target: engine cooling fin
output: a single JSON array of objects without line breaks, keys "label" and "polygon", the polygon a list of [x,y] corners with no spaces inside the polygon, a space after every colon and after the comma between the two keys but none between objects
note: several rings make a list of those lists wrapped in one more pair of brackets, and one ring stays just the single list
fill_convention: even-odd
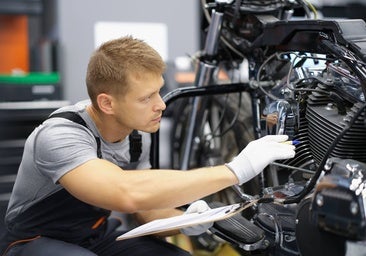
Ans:
[{"label": "engine cooling fin", "polygon": [[306,119],[308,120],[309,138],[309,143],[310,149],[317,164],[319,164],[330,146],[339,134],[346,128],[348,128],[348,130],[333,149],[330,156],[334,157],[355,159],[363,162],[366,161],[366,129],[364,120],[365,116],[364,111],[352,124],[351,122],[361,106],[361,104],[356,103],[347,111],[346,115],[339,114],[337,107],[332,104],[316,104],[319,103],[313,93],[309,101],[306,113]]}]

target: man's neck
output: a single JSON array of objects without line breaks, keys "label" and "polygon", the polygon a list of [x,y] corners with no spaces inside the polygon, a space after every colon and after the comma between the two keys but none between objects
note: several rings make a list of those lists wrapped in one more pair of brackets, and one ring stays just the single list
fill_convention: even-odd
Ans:
[{"label": "man's neck", "polygon": [[92,105],[89,105],[86,109],[87,112],[95,124],[98,131],[102,138],[106,141],[112,143],[119,142],[126,138],[132,131],[121,128],[123,127],[118,127],[118,123],[114,120],[112,116],[105,115],[99,111],[95,109]]}]

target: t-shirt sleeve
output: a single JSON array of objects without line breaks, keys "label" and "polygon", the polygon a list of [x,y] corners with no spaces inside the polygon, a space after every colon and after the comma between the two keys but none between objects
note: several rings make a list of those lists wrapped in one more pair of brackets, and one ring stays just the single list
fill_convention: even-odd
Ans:
[{"label": "t-shirt sleeve", "polygon": [[33,148],[35,163],[38,170],[44,175],[52,179],[55,184],[64,174],[90,160],[97,158],[97,147],[95,139],[92,133],[85,127],[81,125],[73,123],[72,121],[67,120],[62,122],[53,122],[49,124],[41,126],[36,138],[35,137],[34,150]]}]

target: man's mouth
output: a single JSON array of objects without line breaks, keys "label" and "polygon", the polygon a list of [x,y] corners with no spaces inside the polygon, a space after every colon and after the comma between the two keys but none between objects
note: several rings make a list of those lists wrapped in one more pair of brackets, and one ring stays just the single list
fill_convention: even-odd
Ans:
[{"label": "man's mouth", "polygon": [[154,122],[160,122],[161,120],[161,116],[158,117],[152,120]]}]

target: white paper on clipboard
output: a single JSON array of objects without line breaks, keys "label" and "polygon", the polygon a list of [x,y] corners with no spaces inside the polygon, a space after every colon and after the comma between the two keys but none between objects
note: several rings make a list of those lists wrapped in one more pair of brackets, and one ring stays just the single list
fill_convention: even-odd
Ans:
[{"label": "white paper on clipboard", "polygon": [[127,232],[117,237],[116,240],[122,240],[141,236],[148,235],[171,230],[180,229],[185,227],[197,225],[203,223],[212,222],[228,218],[239,212],[243,209],[242,204],[239,203],[211,209],[202,213],[193,213],[185,214],[168,218],[160,219],[155,220],[142,225]]}]

